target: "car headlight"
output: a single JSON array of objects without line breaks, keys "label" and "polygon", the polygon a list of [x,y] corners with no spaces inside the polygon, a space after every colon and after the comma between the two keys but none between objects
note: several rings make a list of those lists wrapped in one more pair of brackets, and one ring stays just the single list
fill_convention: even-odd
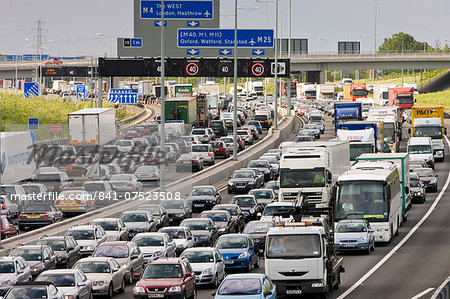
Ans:
[{"label": "car headlight", "polygon": [[232,182],[228,182],[229,187],[230,186],[233,186],[235,184]]},{"label": "car headlight", "polygon": [[84,246],[83,249],[86,250],[94,250],[94,247],[91,245],[87,245],[89,246]]},{"label": "car headlight", "polygon": [[241,259],[242,258],[246,258],[248,255],[248,253],[246,252],[244,252],[240,254],[238,258]]},{"label": "car headlight", "polygon": [[227,231],[227,227],[220,227],[219,230],[220,232],[224,232]]},{"label": "car headlight", "polygon": [[136,294],[138,294],[145,293],[145,289],[142,287],[134,287],[133,289],[133,293]]},{"label": "car headlight", "polygon": [[252,214],[255,213],[256,210],[253,208],[251,208],[249,212]]},{"label": "car headlight", "polygon": [[367,237],[362,237],[358,239],[358,242],[366,242],[367,241]]},{"label": "car headlight", "polygon": [[422,194],[422,192],[418,191],[419,192],[415,192],[416,197],[417,196],[421,196]]},{"label": "car headlight", "polygon": [[250,181],[249,183],[248,181],[248,185],[254,185],[256,183],[254,181]]},{"label": "car headlight", "polygon": [[183,213],[179,213],[174,216],[180,217],[184,217],[184,214]]},{"label": "car headlight", "polygon": [[168,292],[181,292],[181,287],[179,286],[174,286],[170,287]]},{"label": "car headlight", "polygon": [[203,270],[203,274],[206,275],[212,275],[213,271],[212,268],[207,269]]},{"label": "car headlight", "polygon": [[7,287],[11,286],[11,281],[9,280],[4,281],[1,285],[1,287]]},{"label": "car headlight", "polygon": [[31,271],[34,272],[40,272],[41,270],[41,268],[39,267],[34,267],[36,268],[32,268]]},{"label": "car headlight", "polygon": [[72,295],[66,295],[65,294],[64,299],[74,299],[74,296]]},{"label": "car headlight", "polygon": [[93,286],[101,286],[105,285],[105,282],[103,281],[94,281],[93,284]]},{"label": "car headlight", "polygon": [[122,265],[121,268],[125,270],[126,268],[127,270],[128,264],[126,263]]}]

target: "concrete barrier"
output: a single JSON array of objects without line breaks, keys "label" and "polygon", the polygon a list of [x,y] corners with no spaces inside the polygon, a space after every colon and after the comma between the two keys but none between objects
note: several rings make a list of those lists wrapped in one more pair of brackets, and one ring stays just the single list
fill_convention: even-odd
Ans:
[{"label": "concrete barrier", "polygon": [[449,299],[450,297],[450,275],[441,285],[435,292],[432,296],[431,299]]},{"label": "concrete barrier", "polygon": [[[218,164],[199,173],[193,175],[168,184],[166,191],[171,192],[176,192],[184,187],[195,185],[215,185],[229,176],[236,170],[246,166],[248,162],[259,157],[269,149],[278,148],[279,144],[291,135],[296,125],[295,117],[285,117],[280,121],[278,130],[270,129],[267,136],[260,142],[254,146],[245,150],[238,155],[238,160],[236,161],[229,159]],[[39,236],[44,234],[48,236],[60,235],[64,235],[69,228],[75,225],[79,225],[91,221],[96,218],[116,217],[120,216],[123,211],[136,208],[140,204],[146,203],[141,201],[124,201],[87,213],[41,228],[20,235],[9,239],[2,240],[2,244],[5,248],[0,253],[6,255],[8,250],[19,244],[34,244]],[[157,189],[151,191],[157,191]]]}]

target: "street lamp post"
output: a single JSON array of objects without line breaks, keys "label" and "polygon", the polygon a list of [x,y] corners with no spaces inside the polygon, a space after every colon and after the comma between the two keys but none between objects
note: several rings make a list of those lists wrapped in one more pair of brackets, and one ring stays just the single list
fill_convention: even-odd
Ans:
[{"label": "street lamp post", "polygon": [[238,66],[237,59],[237,26],[238,14],[237,16],[238,11],[237,0],[235,0],[235,11],[234,16],[235,14],[234,41],[234,79],[233,112],[233,160],[237,160],[237,153],[238,149],[237,140],[237,70]]},{"label": "street lamp post", "polygon": [[274,121],[274,130],[278,130],[278,114],[277,116],[278,110],[278,64],[277,47],[277,43],[276,39],[278,38],[278,4],[279,0],[276,0],[275,5],[276,5],[275,18],[275,35],[274,48],[275,68],[275,75],[274,79],[275,91],[275,101],[274,106],[275,104]]},{"label": "street lamp post", "polygon": [[[165,44],[164,13],[164,0],[162,0],[161,3],[161,63],[160,93],[161,109],[161,121],[160,130],[161,128],[160,139],[161,151],[165,161],[166,157],[165,142],[165,86]],[[161,164],[160,177],[160,191],[163,192],[165,191],[165,163]]]}]

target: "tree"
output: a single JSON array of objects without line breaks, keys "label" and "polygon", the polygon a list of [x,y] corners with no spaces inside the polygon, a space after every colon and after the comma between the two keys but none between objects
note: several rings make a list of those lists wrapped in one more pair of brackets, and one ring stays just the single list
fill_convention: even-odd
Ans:
[{"label": "tree", "polygon": [[385,38],[382,45],[379,47],[378,52],[386,52],[419,51],[424,51],[425,48],[428,52],[429,45],[425,42],[420,42],[415,40],[414,37],[406,33],[400,32],[394,34],[389,38]]}]

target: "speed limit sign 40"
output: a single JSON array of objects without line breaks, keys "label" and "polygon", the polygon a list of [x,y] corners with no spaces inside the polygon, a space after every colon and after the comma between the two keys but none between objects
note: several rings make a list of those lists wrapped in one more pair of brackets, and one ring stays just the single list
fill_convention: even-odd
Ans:
[{"label": "speed limit sign 40", "polygon": [[263,75],[265,71],[265,68],[263,64],[259,63],[252,64],[251,71],[253,75],[258,77]]},{"label": "speed limit sign 40", "polygon": [[197,63],[193,62],[186,64],[186,71],[187,75],[192,76],[196,76],[199,71],[199,67]]}]

